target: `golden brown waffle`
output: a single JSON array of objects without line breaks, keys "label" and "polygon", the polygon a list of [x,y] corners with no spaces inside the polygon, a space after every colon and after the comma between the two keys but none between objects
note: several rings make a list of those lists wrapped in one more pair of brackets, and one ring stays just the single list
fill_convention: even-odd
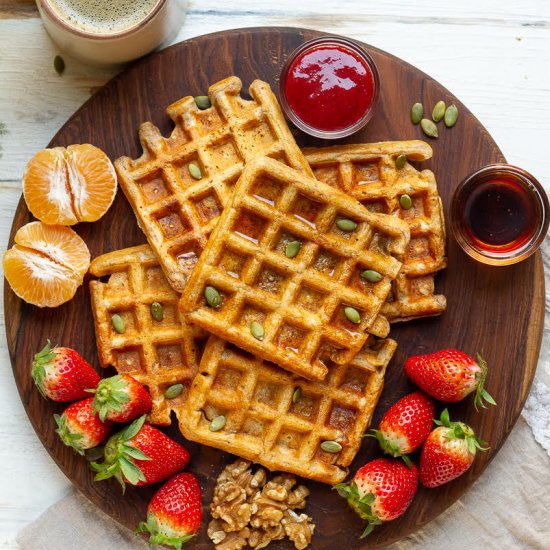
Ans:
[{"label": "golden brown waffle", "polygon": [[[395,215],[408,223],[412,237],[403,258],[403,267],[392,285],[392,290],[381,313],[392,322],[403,321],[442,313],[446,307],[445,295],[435,295],[434,276],[437,271],[446,267],[445,246],[445,227],[442,203],[438,193],[434,174],[428,170],[419,171],[406,161],[404,168],[397,169],[395,163],[397,156],[404,154],[408,160],[419,161],[429,159],[432,155],[432,149],[427,143],[420,141],[401,141],[354,145],[342,145],[317,149],[312,148],[304,149],[304,153],[314,172],[316,178],[351,195],[372,211]],[[412,200],[412,207],[406,211],[400,205],[400,197],[406,193]]]},{"label": "golden brown waffle", "polygon": [[[246,163],[257,157],[273,157],[311,176],[311,170],[290,133],[276,99],[267,83],[255,79],[249,89],[252,101],[240,98],[242,83],[237,77],[231,77],[212,85],[208,92],[212,107],[202,110],[198,108],[193,97],[186,97],[168,107],[167,112],[176,125],[169,138],[164,138],[153,124],[148,122],[141,125],[139,132],[143,153],[136,161],[123,156],[115,162],[120,184],[137,217],[138,223],[156,254],[169,281],[175,290],[181,292],[225,204],[230,200],[232,188]],[[190,163],[198,163],[201,179],[195,179],[189,169]]]},{"label": "golden brown waffle", "polygon": [[[332,365],[325,382],[311,382],[291,374],[270,363],[264,362],[221,339],[212,336],[207,343],[198,374],[193,382],[186,405],[178,417],[180,429],[186,438],[233,453],[273,470],[289,472],[308,478],[331,484],[340,482],[347,476],[347,468],[360,448],[362,437],[369,424],[383,386],[384,373],[397,345],[393,340],[377,340],[372,335],[351,365]],[[342,445],[342,451],[333,453],[326,452],[320,447],[324,441],[334,441]],[[219,416],[225,417],[225,426],[218,431],[211,431],[212,420]]]},{"label": "golden brown waffle", "polygon": [[[107,277],[107,281],[95,280],[90,281],[91,298],[100,363],[104,368],[112,364],[119,373],[131,375],[149,388],[153,403],[151,422],[157,424],[170,424],[170,411],[180,409],[184,404],[190,384],[197,371],[198,359],[197,339],[203,335],[200,329],[181,322],[178,306],[179,296],[168,283],[151,248],[147,244],[113,252],[95,258],[90,267],[90,273],[96,277]],[[163,396],[167,388],[180,382],[184,387],[183,392],[176,398],[168,399]],[[157,321],[152,318],[150,307],[153,302],[162,303],[164,314],[162,321]],[[121,335],[113,329],[111,318],[115,314],[120,315],[125,322],[125,332]]]},{"label": "golden brown waffle", "polygon": [[[355,200],[272,159],[264,158],[248,163],[234,190],[233,202],[225,208],[191,276],[180,301],[180,307],[188,320],[237,345],[296,374],[321,381],[327,374],[327,358],[342,365],[349,362],[358,353],[368,336],[368,329],[384,337],[389,333],[389,323],[377,316],[391,288],[391,282],[398,274],[401,264],[392,254],[399,256],[404,253],[409,237],[408,225],[396,217],[370,213]],[[222,296],[221,306],[211,307],[204,298],[206,287],[214,287]],[[376,270],[383,278],[377,283],[366,282],[359,274],[368,269]],[[357,228],[352,232],[343,231],[336,225],[342,218],[357,222]],[[295,257],[288,257],[287,245],[298,240],[302,245]],[[357,325],[344,315],[347,307],[354,307],[360,318]],[[253,323],[259,323],[266,333],[261,341],[251,333]]]}]

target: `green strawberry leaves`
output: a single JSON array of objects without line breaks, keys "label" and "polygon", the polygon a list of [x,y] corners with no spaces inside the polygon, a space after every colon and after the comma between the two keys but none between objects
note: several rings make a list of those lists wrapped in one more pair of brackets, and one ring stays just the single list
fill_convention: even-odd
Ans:
[{"label": "green strawberry leaves", "polygon": [[489,449],[487,443],[475,436],[474,430],[469,426],[462,422],[451,422],[448,409],[444,409],[441,414],[440,420],[434,419],[435,424],[448,428],[448,431],[444,437],[447,439],[461,439],[466,440],[469,454],[475,454],[476,450],[485,451]]},{"label": "green strawberry leaves", "polygon": [[487,408],[485,402],[486,402],[492,405],[496,405],[496,402],[490,394],[484,389],[484,385],[487,374],[488,368],[487,362],[483,358],[479,353],[476,356],[477,363],[482,370],[476,374],[475,378],[478,383],[474,400],[474,404],[476,411],[479,410],[478,407]]},{"label": "green strawberry leaves", "polygon": [[32,363],[31,375],[39,391],[43,397],[46,397],[45,386],[46,370],[45,366],[49,364],[54,359],[57,354],[51,351],[52,349],[51,341],[48,338],[46,346],[42,350],[35,354],[33,364]]},{"label": "green strawberry leaves", "polygon": [[140,522],[135,532],[137,534],[145,532],[150,534],[149,542],[150,546],[161,545],[173,546],[176,550],[181,550],[183,544],[194,538],[195,534],[189,535],[183,535],[180,537],[171,537],[162,533],[162,527],[157,520],[153,513],[148,513],[147,522]]},{"label": "green strawberry leaves", "polygon": [[387,439],[381,431],[374,429],[372,429],[370,433],[364,434],[363,437],[372,437],[376,438],[379,443],[381,450],[385,453],[397,458],[401,458],[410,470],[412,467],[412,463],[408,455],[402,454],[400,449],[398,445],[393,443]]},{"label": "green strawberry leaves", "polygon": [[80,442],[82,438],[82,434],[76,433],[71,431],[70,427],[66,424],[66,417],[63,415],[54,414],[53,417],[58,427],[55,431],[60,437],[63,443],[68,446],[74,449],[79,455],[84,455],[84,450]]},{"label": "green strawberry leaves", "polygon": [[121,412],[130,399],[127,382],[123,379],[122,375],[116,375],[109,378],[103,379],[98,385],[96,389],[88,389],[87,392],[95,394],[93,405],[94,414],[99,414],[99,418],[103,423],[110,412]]}]

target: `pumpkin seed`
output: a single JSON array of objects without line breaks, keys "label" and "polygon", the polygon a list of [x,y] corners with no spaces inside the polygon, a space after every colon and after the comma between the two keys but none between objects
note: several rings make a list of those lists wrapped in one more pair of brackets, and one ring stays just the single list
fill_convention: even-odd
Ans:
[{"label": "pumpkin seed", "polygon": [[194,179],[198,180],[202,179],[202,173],[198,163],[194,162],[190,162],[192,163],[189,163],[188,168],[190,174]]},{"label": "pumpkin seed", "polygon": [[253,321],[250,325],[250,331],[253,336],[258,340],[262,341],[263,340],[265,335],[265,331],[263,327],[259,322]]},{"label": "pumpkin seed", "polygon": [[402,195],[399,200],[400,204],[400,206],[405,210],[409,210],[412,206],[412,200],[410,196],[406,194]]},{"label": "pumpkin seed", "polygon": [[195,96],[194,100],[196,104],[199,109],[204,110],[212,106],[209,98],[210,97],[202,95],[204,96]]},{"label": "pumpkin seed", "polygon": [[330,453],[337,453],[341,451],[342,451],[342,445],[335,441],[329,440],[327,441],[323,441],[320,446],[323,451]]},{"label": "pumpkin seed", "polygon": [[300,400],[301,396],[301,389],[299,386],[295,388],[295,389],[292,396],[292,403],[296,403]]},{"label": "pumpkin seed", "polygon": [[446,127],[450,128],[456,124],[458,118],[458,114],[459,114],[457,106],[453,104],[448,107],[447,108],[445,112],[444,121]]},{"label": "pumpkin seed", "polygon": [[60,75],[64,72],[65,68],[65,64],[64,60],[61,56],[57,55],[56,55],[54,59],[54,68],[58,75]]},{"label": "pumpkin seed", "polygon": [[347,232],[351,232],[354,231],[357,227],[357,223],[351,220],[347,219],[341,219],[336,222],[336,224],[340,230]]},{"label": "pumpkin seed", "polygon": [[344,312],[346,317],[349,321],[353,323],[358,324],[360,323],[361,319],[359,312],[354,308],[349,306],[344,308]]},{"label": "pumpkin seed", "polygon": [[207,286],[204,291],[204,295],[207,302],[210,306],[216,308],[220,306],[222,302],[221,296],[217,289],[211,286]]},{"label": "pumpkin seed", "polygon": [[220,416],[216,416],[212,421],[210,425],[210,431],[215,432],[220,430],[223,429],[226,424],[226,420],[225,416],[221,415]]},{"label": "pumpkin seed", "polygon": [[366,270],[361,273],[361,277],[370,282],[375,283],[380,281],[383,277],[380,273],[374,270]]},{"label": "pumpkin seed", "polygon": [[436,104],[433,109],[432,114],[432,118],[435,122],[439,122],[440,121],[444,118],[446,108],[445,101],[441,100],[436,103]]},{"label": "pumpkin seed", "polygon": [[417,102],[412,106],[411,111],[411,120],[413,124],[417,124],[422,120],[424,112],[424,108],[422,104],[422,103]]},{"label": "pumpkin seed", "polygon": [[292,241],[287,244],[287,245],[285,249],[285,255],[289,258],[294,258],[298,253],[301,247],[302,243],[299,241]]},{"label": "pumpkin seed", "polygon": [[422,129],[424,133],[425,134],[429,137],[437,138],[438,136],[438,131],[436,126],[434,122],[428,119],[424,118],[423,118],[420,123]]},{"label": "pumpkin seed", "polygon": [[168,387],[164,393],[164,397],[168,399],[173,399],[177,397],[182,393],[183,389],[183,384],[179,383],[172,385]]},{"label": "pumpkin seed", "polygon": [[115,331],[121,334],[125,333],[126,328],[125,323],[122,317],[118,314],[114,314],[111,318],[111,322],[113,327]]},{"label": "pumpkin seed", "polygon": [[164,309],[162,304],[158,302],[153,302],[150,307],[150,313],[153,319],[159,322],[163,320],[164,316]]},{"label": "pumpkin seed", "polygon": [[398,170],[402,169],[405,165],[407,160],[407,158],[405,154],[401,154],[395,158],[395,165]]}]

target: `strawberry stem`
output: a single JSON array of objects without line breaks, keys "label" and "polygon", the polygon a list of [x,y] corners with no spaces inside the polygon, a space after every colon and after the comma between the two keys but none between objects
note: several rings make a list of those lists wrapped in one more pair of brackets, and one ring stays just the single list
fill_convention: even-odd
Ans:
[{"label": "strawberry stem", "polygon": [[496,405],[496,403],[492,396],[484,389],[484,385],[488,371],[488,367],[487,363],[482,356],[478,353],[476,356],[477,363],[481,370],[480,372],[476,373],[476,379],[478,383],[474,400],[474,404],[476,411],[479,410],[478,407],[487,408],[486,403],[488,403],[492,405]]}]

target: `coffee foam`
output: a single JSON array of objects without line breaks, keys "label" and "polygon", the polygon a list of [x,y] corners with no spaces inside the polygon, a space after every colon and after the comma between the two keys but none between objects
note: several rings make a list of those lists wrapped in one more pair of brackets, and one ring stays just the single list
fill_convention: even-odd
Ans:
[{"label": "coffee foam", "polygon": [[160,0],[49,0],[49,4],[58,17],[71,26],[88,33],[105,34],[121,32],[135,26],[150,14]]}]

